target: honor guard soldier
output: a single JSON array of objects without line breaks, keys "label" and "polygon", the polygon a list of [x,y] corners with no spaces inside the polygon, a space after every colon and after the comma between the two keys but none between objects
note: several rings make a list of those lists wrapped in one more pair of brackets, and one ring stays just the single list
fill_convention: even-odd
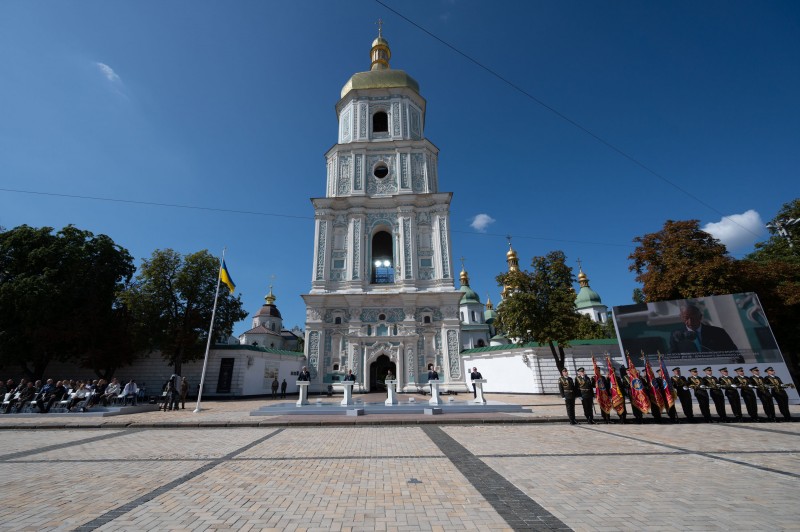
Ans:
[{"label": "honor guard soldier", "polygon": [[771,387],[772,395],[777,403],[780,411],[786,421],[791,421],[791,415],[789,409],[789,399],[785,388],[790,387],[794,388],[794,384],[784,385],[779,377],[775,373],[774,369],[771,367],[766,368],[767,376],[765,379]]},{"label": "honor guard soldier", "polygon": [[752,421],[756,422],[760,421],[758,414],[757,402],[755,393],[753,388],[751,387],[749,379],[744,374],[744,370],[741,366],[733,370],[738,374],[734,377],[735,384],[741,392],[741,396],[745,404],[747,412]]},{"label": "honor guard soldier", "polygon": [[770,393],[768,383],[760,375],[760,371],[758,367],[754,367],[749,370],[751,371],[750,384],[756,391],[768,420],[774,422],[776,421],[774,405],[772,397]]},{"label": "honor guard soldier", "polygon": [[672,384],[680,402],[684,415],[688,419],[693,419],[693,409],[691,393],[688,386],[688,380],[682,376],[680,368],[677,367],[672,369],[673,375],[671,378]]},{"label": "honor guard soldier", "polygon": [[719,386],[719,381],[713,374],[711,366],[704,368],[705,375],[703,378],[704,383],[708,389],[715,406],[715,409],[721,421],[726,422],[728,421],[725,405],[725,399],[723,391]]},{"label": "honor guard soldier", "polygon": [[696,398],[703,417],[706,422],[712,422],[711,418],[709,404],[709,397],[708,392],[703,380],[699,377],[697,368],[692,368],[689,370],[690,376],[688,379],[688,387],[694,390],[695,398]]},{"label": "honor guard soldier", "polygon": [[719,380],[720,387],[724,390],[724,393],[727,398],[734,416],[734,420],[738,422],[742,421],[742,414],[741,401],[734,378],[729,376],[727,368],[719,368],[720,375]]},{"label": "honor guard soldier", "polygon": [[584,368],[580,367],[577,371],[578,374],[575,380],[575,384],[580,394],[582,403],[583,411],[586,419],[589,424],[595,424],[593,417],[593,408],[594,386],[592,379],[586,376]]},{"label": "honor guard soldier", "polygon": [[631,404],[633,414],[637,424],[642,423],[643,415],[641,411],[636,407],[632,400],[631,386],[632,386],[629,374],[625,366],[621,366],[620,369],[621,378],[620,383],[624,396],[626,396]]},{"label": "honor guard soldier", "polygon": [[669,383],[664,375],[662,375],[661,369],[656,369],[656,381],[658,384],[658,390],[661,396],[662,401],[665,406],[666,411],[671,422],[675,423],[678,420],[677,411],[675,407],[675,399],[673,393],[673,404],[671,407],[667,400],[666,394]]},{"label": "honor guard soldier", "polygon": [[561,396],[565,401],[567,414],[571,425],[575,425],[578,423],[575,419],[575,403],[576,391],[573,379],[569,377],[568,370],[565,368],[561,370],[562,375],[559,379],[559,389]]},{"label": "honor guard soldier", "polygon": [[653,418],[656,423],[662,423],[662,418],[661,411],[655,394],[660,394],[658,381],[654,378],[655,382],[651,383],[645,370],[644,367],[638,374],[647,393],[650,404],[650,412]]}]

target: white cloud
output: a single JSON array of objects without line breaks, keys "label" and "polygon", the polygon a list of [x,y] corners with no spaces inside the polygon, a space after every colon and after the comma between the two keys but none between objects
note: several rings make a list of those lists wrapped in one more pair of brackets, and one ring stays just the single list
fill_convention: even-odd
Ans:
[{"label": "white cloud", "polygon": [[764,223],[760,217],[759,213],[752,209],[740,214],[734,214],[723,218],[718,222],[707,223],[702,229],[721,241],[729,250],[733,250],[745,247],[751,245],[761,238],[764,232]]},{"label": "white cloud", "polygon": [[471,227],[480,232],[485,232],[488,226],[497,221],[487,214],[482,213],[475,216],[472,221],[470,225]]},{"label": "white cloud", "polygon": [[95,62],[96,65],[100,71],[106,78],[110,82],[116,84],[122,84],[121,78],[119,76],[110,66],[104,63],[100,62]]}]

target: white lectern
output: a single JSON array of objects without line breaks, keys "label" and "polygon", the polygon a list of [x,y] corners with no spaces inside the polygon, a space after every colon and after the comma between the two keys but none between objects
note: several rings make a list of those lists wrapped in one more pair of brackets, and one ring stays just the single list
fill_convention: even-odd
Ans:
[{"label": "white lectern", "polygon": [[299,397],[296,406],[300,407],[309,404],[308,399],[308,391],[309,381],[297,381],[296,384],[299,389]]},{"label": "white lectern", "polygon": [[487,382],[485,379],[476,379],[471,381],[475,389],[476,396],[473,402],[480,404],[486,404],[486,401],[483,395],[483,384]]},{"label": "white lectern", "polygon": [[343,406],[348,406],[353,405],[352,393],[353,387],[355,383],[354,381],[344,381],[340,384],[342,384],[344,391],[344,397],[340,404]]},{"label": "white lectern", "polygon": [[441,401],[439,393],[439,388],[440,380],[429,380],[428,382],[431,387],[431,397],[428,404],[435,405],[440,405]]},{"label": "white lectern", "polygon": [[387,392],[388,396],[384,403],[387,405],[393,405],[398,404],[396,389],[397,380],[385,380],[385,384],[387,387]]}]

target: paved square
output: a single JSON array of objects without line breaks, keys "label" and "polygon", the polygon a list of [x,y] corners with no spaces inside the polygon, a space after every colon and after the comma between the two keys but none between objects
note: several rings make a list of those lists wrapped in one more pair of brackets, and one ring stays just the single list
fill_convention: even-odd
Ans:
[{"label": "paved square", "polygon": [[0,478],[4,479],[4,503],[0,508],[0,530],[433,530],[593,530],[686,529],[709,530],[800,529],[800,513],[794,504],[800,473],[800,424],[584,425],[546,424],[515,425],[257,427],[0,430]]}]

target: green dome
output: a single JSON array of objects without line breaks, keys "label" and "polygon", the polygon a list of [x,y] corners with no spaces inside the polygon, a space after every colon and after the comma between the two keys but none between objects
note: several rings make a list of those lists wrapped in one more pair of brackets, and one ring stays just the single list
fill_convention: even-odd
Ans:
[{"label": "green dome", "polygon": [[603,305],[599,294],[587,286],[582,286],[576,298],[575,302],[577,309],[587,308],[594,306]]},{"label": "green dome", "polygon": [[479,298],[476,292],[467,285],[462,285],[459,290],[464,294],[460,300],[460,304],[480,304]]},{"label": "green dome", "polygon": [[491,309],[487,309],[484,313],[484,319],[486,323],[491,324],[493,323],[497,316],[497,312],[495,310]]}]

